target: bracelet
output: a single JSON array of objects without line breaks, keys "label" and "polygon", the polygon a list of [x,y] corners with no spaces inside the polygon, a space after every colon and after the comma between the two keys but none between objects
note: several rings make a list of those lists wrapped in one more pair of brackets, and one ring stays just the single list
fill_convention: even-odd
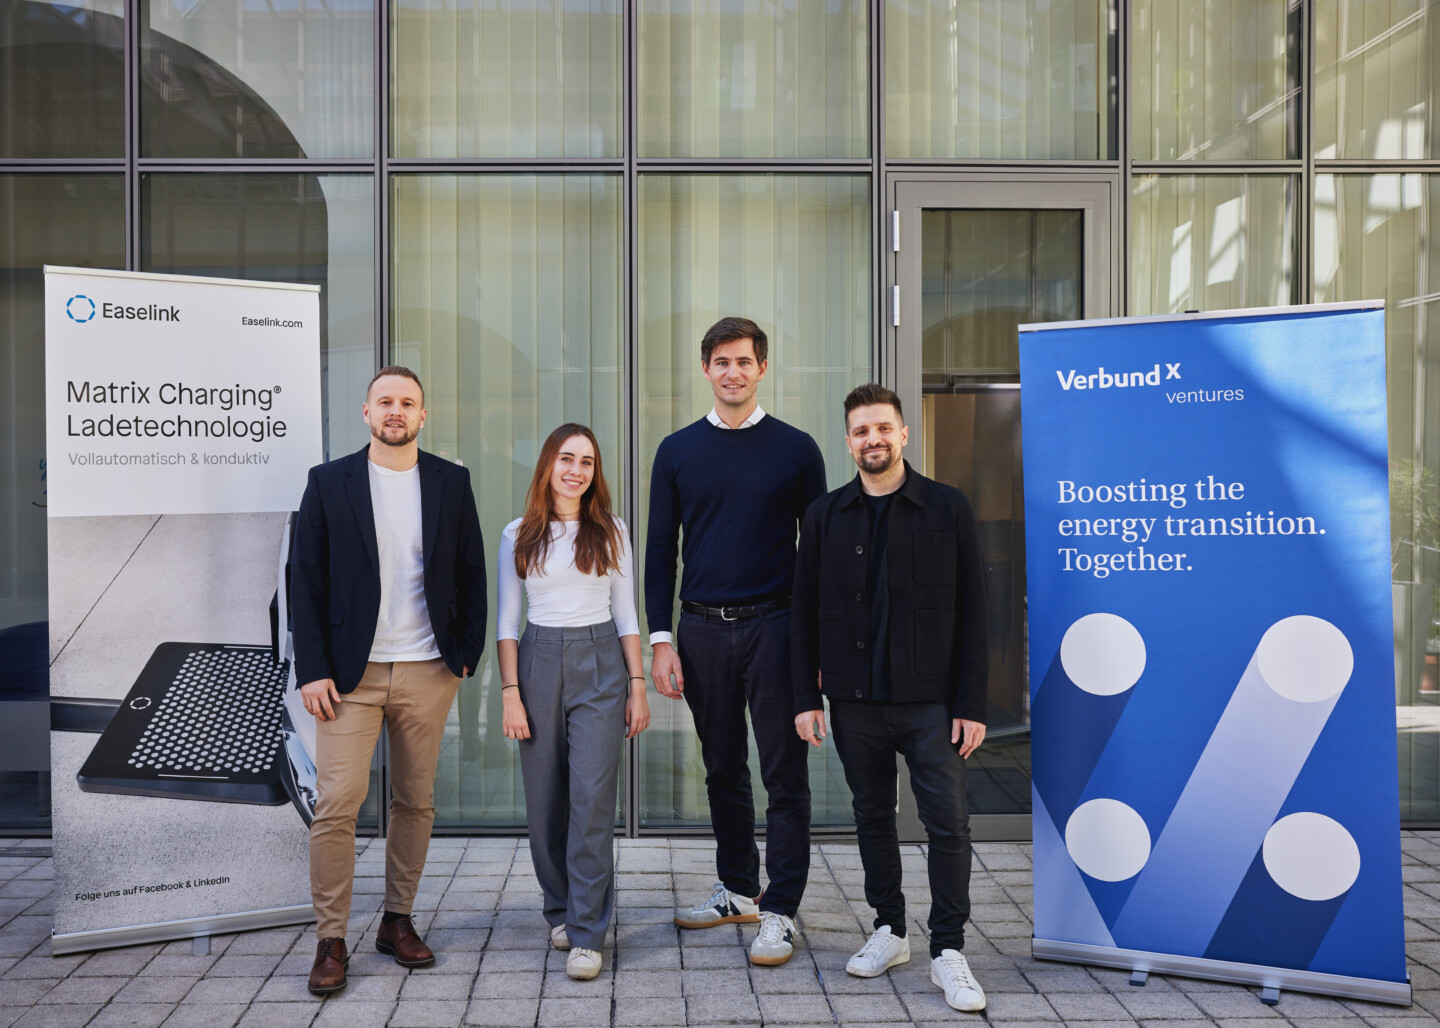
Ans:
[{"label": "bracelet", "polygon": [[506,689],[515,688],[519,689],[519,683],[508,684],[502,685],[502,692]]},{"label": "bracelet", "polygon": [[643,676],[631,676],[629,680],[631,681],[638,680],[642,681],[646,681],[646,678]]}]

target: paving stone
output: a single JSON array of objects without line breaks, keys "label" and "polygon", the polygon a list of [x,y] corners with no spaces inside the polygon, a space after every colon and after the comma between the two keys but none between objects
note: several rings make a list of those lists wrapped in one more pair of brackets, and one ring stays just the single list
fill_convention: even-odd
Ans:
[{"label": "paving stone", "polygon": [[527,950],[492,950],[485,953],[478,967],[481,974],[500,972],[521,971],[535,971],[544,969],[548,951],[539,949]]},{"label": "paving stone", "polygon": [[404,980],[400,993],[400,1001],[431,1001],[468,1000],[473,976],[467,975],[411,975]]},{"label": "paving stone", "polygon": [[158,1028],[172,1012],[174,1007],[168,1004],[116,1004],[112,1003],[101,1010],[86,1028]]},{"label": "paving stone", "polygon": [[750,966],[747,951],[739,947],[733,948],[698,948],[685,951],[683,955],[676,951],[676,962],[672,965],[664,965],[679,967],[679,960],[683,958],[684,970],[703,970],[725,968],[746,968]]},{"label": "paving stone", "polygon": [[191,1002],[204,1003],[251,1003],[268,979],[261,977],[214,977],[204,979],[197,983],[186,998]]},{"label": "paving stone", "polygon": [[1257,1019],[1264,1018],[1279,1018],[1280,1014],[1271,1007],[1262,1004],[1257,994],[1245,989],[1236,989],[1232,986],[1228,991],[1197,991],[1186,993],[1204,1014],[1214,1019],[1231,1018]]},{"label": "paving stone", "polygon": [[[244,1011],[237,1023],[240,1028],[286,1028],[310,1025],[322,1009],[319,1000],[303,1003],[278,1003],[253,1005]],[[201,1011],[225,1008],[212,1005],[196,1004],[187,1009]],[[194,1024],[202,1027],[205,1022],[197,1020]],[[358,1024],[351,1028],[361,1028]]]},{"label": "paving stone", "polygon": [[749,971],[737,968],[732,969],[686,970],[680,972],[681,992],[687,997],[699,996],[718,993],[723,994],[747,993],[751,991]]},{"label": "paving stone", "polygon": [[245,1013],[245,1008],[237,1004],[181,1004],[164,1022],[163,1028],[231,1028]]},{"label": "paving stone", "polygon": [[539,1028],[587,1028],[591,1026],[606,1026],[610,1025],[611,1002],[608,996],[604,999],[580,999],[576,998],[554,999],[541,999],[536,1024]]},{"label": "paving stone", "polygon": [[42,1004],[104,1004],[128,982],[123,978],[70,978],[61,981],[37,1001]]},{"label": "paving stone", "polygon": [[55,1004],[32,1007],[14,1022],[14,1028],[76,1028],[87,1023],[101,1010],[100,1004],[81,1004],[63,1005]]},{"label": "paving stone", "polygon": [[833,995],[829,997],[829,1005],[840,1022],[874,1023],[879,1022],[903,1022],[908,1020],[908,1014],[897,995],[892,994],[887,996]]},{"label": "paving stone", "polygon": [[[314,1028],[384,1028],[394,1008],[392,1003],[365,1002],[336,1005],[326,1000],[313,1021]],[[284,1005],[272,1004],[262,1009],[275,1010]],[[242,1018],[241,1028],[246,1024]]]},{"label": "paving stone", "polygon": [[492,1026],[507,1026],[513,1028],[517,1026],[535,1024],[540,999],[533,997],[508,999],[503,1003],[498,1003],[491,999],[472,999],[464,1014],[464,1023],[469,1024]]},{"label": "paving stone", "polygon": [[833,1023],[829,1003],[823,995],[775,994],[757,996],[762,1019],[768,1024]]},{"label": "paving stone", "polygon": [[92,955],[73,971],[71,976],[122,976],[129,977],[135,975],[159,953],[161,946],[154,945],[105,950]]},{"label": "paving stone", "polygon": [[1133,1018],[1140,1019],[1192,1019],[1201,1017],[1203,1013],[1189,998],[1182,994],[1174,991],[1149,994],[1144,990],[1138,989],[1131,993],[1120,994],[1116,997]]},{"label": "paving stone", "polygon": [[408,1000],[402,999],[395,1008],[387,1023],[392,1028],[452,1028],[461,1022],[467,1005],[464,1000]]},{"label": "paving stone", "polygon": [[7,1006],[31,1006],[60,983],[61,979],[19,979],[0,982],[0,1002]]},{"label": "paving stone", "polygon": [[682,972],[671,969],[660,970],[617,970],[614,975],[614,995],[617,1000],[624,998],[666,998],[682,996]]},{"label": "paving stone", "polygon": [[252,1000],[257,1003],[284,1002],[302,1002],[315,999],[308,991],[308,977],[296,975],[276,975],[266,980],[259,992]]},{"label": "paving stone", "polygon": [[688,998],[685,1002],[686,1017],[688,1025],[729,1024],[758,1025],[761,1017],[757,998],[749,994],[727,996],[721,995]]},{"label": "paving stone", "polygon": [[1066,1023],[1073,1021],[1132,1020],[1132,1015],[1114,996],[1083,993],[1060,993],[1050,994],[1042,991],[1042,995]]},{"label": "paving stone", "polygon": [[812,962],[804,958],[792,960],[789,964],[776,967],[754,967],[751,972],[751,989],[757,995],[780,994],[819,994],[824,991]]},{"label": "paving stone", "polygon": [[472,1000],[482,1001],[486,1000],[537,999],[543,986],[543,973],[539,971],[523,971],[498,974],[480,974],[473,981],[470,994]]},{"label": "paving stone", "polygon": [[686,1010],[685,1001],[678,997],[635,997],[615,1000],[612,1023],[618,1028],[626,1026],[676,1026],[685,1024]]},{"label": "paving stone", "polygon": [[29,978],[44,979],[57,979],[66,977],[77,967],[86,960],[88,955],[84,954],[55,957],[45,954],[37,954],[25,958],[10,968],[3,976],[7,979]]}]

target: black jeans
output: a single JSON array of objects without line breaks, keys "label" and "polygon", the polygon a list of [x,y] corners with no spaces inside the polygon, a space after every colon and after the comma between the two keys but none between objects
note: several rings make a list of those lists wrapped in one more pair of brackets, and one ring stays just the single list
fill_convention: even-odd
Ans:
[{"label": "black jeans", "polygon": [[717,854],[717,876],[729,891],[752,898],[760,893],[759,864],[748,753],[746,714],[747,704],[760,758],[761,778],[768,795],[766,825],[768,885],[759,908],[794,917],[807,884],[809,865],[810,796],[806,744],[795,731],[790,669],[789,611],[782,609],[757,618],[732,621],[686,612],[680,616],[676,640],[685,679],[684,695],[699,734]]},{"label": "black jeans", "polygon": [[956,745],[951,743],[952,718],[944,703],[877,703],[830,700],[832,733],[852,795],[867,901],[876,911],[875,928],[888,924],[898,935],[905,927],[905,900],[902,890],[902,869],[896,825],[897,787],[897,752],[905,756],[918,811],[929,841],[928,870],[931,898],[929,921],[931,957],[939,956],[943,949],[963,949],[964,926],[970,914],[969,889],[971,850],[966,799],[966,773]]}]

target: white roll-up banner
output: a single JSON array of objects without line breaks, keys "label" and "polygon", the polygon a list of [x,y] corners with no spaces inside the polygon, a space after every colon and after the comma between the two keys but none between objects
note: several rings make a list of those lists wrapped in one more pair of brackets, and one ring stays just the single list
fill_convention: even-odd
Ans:
[{"label": "white roll-up banner", "polygon": [[307,824],[297,809],[280,726],[289,663],[272,607],[283,572],[288,516],[298,505],[309,468],[322,460],[319,288],[314,286],[48,267],[45,280],[49,631],[55,902],[53,948],[58,953],[309,920]]}]

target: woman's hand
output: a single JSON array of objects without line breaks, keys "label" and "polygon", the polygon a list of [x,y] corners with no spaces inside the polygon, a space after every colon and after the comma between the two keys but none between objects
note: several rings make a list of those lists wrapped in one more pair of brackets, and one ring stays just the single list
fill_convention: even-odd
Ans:
[{"label": "woman's hand", "polygon": [[514,740],[528,740],[531,736],[527,715],[518,687],[503,689],[503,703],[502,726],[505,737]]},{"label": "woman's hand", "polygon": [[631,683],[635,687],[630,690],[630,694],[626,704],[626,721],[627,731],[625,736],[627,740],[633,738],[648,728],[650,721],[650,714],[644,680],[642,680],[637,683]]}]

